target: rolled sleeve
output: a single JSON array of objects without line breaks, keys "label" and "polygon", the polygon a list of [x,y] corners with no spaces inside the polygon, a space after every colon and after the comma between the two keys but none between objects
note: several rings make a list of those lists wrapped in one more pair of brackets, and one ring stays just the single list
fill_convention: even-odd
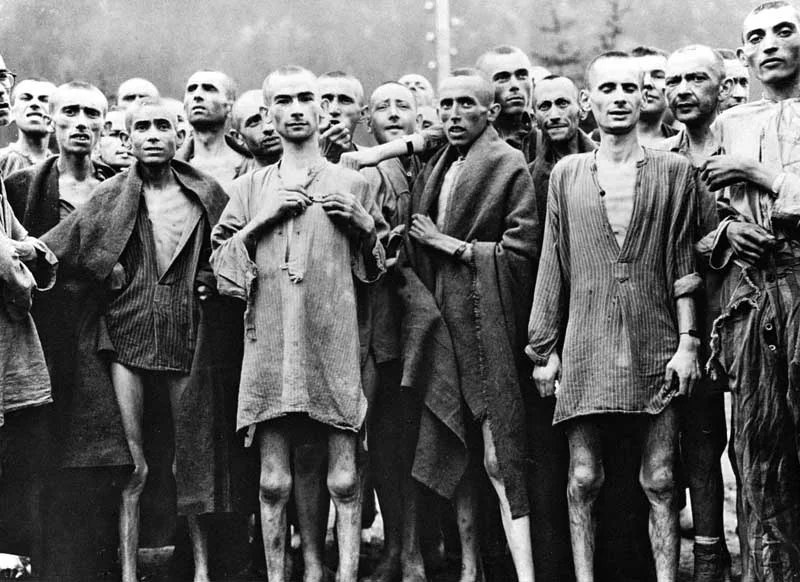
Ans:
[{"label": "rolled sleeve", "polygon": [[702,286],[703,281],[701,277],[698,273],[691,273],[676,280],[673,285],[673,294],[676,299],[685,296],[691,295]]}]

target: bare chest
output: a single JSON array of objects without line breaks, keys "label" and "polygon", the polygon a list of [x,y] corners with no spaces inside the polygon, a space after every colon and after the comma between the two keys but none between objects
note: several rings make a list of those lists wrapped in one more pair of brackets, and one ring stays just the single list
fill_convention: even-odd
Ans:
[{"label": "bare chest", "polygon": [[101,183],[93,176],[81,181],[76,180],[73,176],[61,175],[58,181],[59,193],[59,197],[67,202],[76,208],[82,206],[90,199],[92,191]]}]

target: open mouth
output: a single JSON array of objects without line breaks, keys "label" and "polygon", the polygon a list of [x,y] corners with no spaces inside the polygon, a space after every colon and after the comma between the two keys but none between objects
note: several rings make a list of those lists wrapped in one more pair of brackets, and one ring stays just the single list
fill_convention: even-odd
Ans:
[{"label": "open mouth", "polygon": [[87,142],[87,143],[91,140],[91,136],[88,134],[74,134],[70,136],[70,139],[80,142]]}]

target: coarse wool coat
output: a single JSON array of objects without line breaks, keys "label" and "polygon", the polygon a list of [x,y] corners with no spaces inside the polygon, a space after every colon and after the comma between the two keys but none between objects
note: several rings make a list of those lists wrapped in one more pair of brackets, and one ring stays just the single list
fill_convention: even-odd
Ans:
[{"label": "coarse wool coat", "polygon": [[[55,468],[78,468],[124,466],[132,464],[106,362],[97,351],[97,330],[105,299],[103,288],[74,277],[62,266],[55,285],[48,293],[36,296],[32,310],[42,344],[52,384],[53,402],[50,428],[52,444],[48,461]],[[41,163],[14,173],[6,179],[9,202],[25,228],[34,236],[41,237],[60,222],[57,155]],[[113,175],[113,170],[101,164],[94,164],[94,177],[103,181]]]},{"label": "coarse wool coat", "polygon": [[[405,317],[409,320],[431,312],[433,305],[437,307],[449,336],[454,369],[442,369],[443,362],[430,362],[437,353],[421,354],[410,340],[409,327],[404,321],[404,386],[411,377],[427,377],[428,384],[413,472],[414,478],[446,497],[452,497],[468,463],[468,422],[488,420],[496,449],[498,462],[514,518],[529,513],[525,482],[525,420],[520,378],[531,370],[523,357],[527,316],[532,300],[540,235],[533,184],[523,155],[501,140],[495,129],[489,125],[470,147],[451,195],[444,234],[472,243],[472,260],[467,263],[407,239],[404,272],[405,281],[399,293],[406,304]],[[415,182],[409,213],[435,215],[443,178],[459,152],[450,144],[431,158]],[[434,375],[415,370],[410,366],[434,367]],[[431,330],[441,333],[442,328],[433,317]],[[447,357],[449,349],[445,344],[441,349]],[[415,286],[415,277],[423,284]]]},{"label": "coarse wool coat", "polygon": [[[178,484],[179,505],[192,513],[223,511],[230,507],[229,499],[220,499],[220,491],[230,491],[227,463],[233,458],[229,452],[235,448],[233,426],[227,432],[220,427],[227,421],[224,412],[225,396],[213,392],[235,389],[237,383],[223,382],[219,378],[238,378],[238,359],[222,362],[217,358],[208,359],[208,353],[217,353],[211,343],[221,346],[237,345],[239,338],[235,321],[241,323],[240,312],[219,298],[212,298],[202,306],[190,381],[182,400],[176,433]],[[87,203],[71,214],[43,237],[53,245],[55,254],[63,260],[62,272],[84,283],[87,293],[101,298],[100,305],[105,306],[108,300],[105,282],[131,238],[139,209],[143,184],[137,162],[128,171],[102,183]],[[174,176],[184,190],[192,193],[201,206],[207,224],[203,235],[208,239],[227,201],[227,195],[213,178],[178,160],[173,160],[170,165]],[[81,337],[91,337],[89,359],[101,366],[98,374],[93,374],[94,381],[102,380],[105,393],[114,394],[108,371],[108,361],[97,353],[97,338],[101,331],[101,319],[97,317],[93,330],[83,326]],[[196,282],[215,287],[210,266],[197,265]],[[92,369],[76,365],[79,382],[89,382],[82,377]],[[210,452],[199,443],[215,447]],[[114,399],[113,410],[119,410]]]}]

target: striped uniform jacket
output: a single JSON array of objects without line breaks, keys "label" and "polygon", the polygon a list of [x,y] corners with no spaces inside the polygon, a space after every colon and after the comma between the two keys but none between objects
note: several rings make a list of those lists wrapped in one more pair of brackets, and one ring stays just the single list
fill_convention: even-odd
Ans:
[{"label": "striped uniform jacket", "polygon": [[611,228],[598,180],[595,153],[576,154],[561,160],[555,167],[551,176],[542,255],[528,327],[529,341],[526,351],[535,364],[543,365],[552,351],[562,350],[561,383],[553,423],[584,415],[599,413],[657,413],[664,409],[676,392],[665,380],[665,367],[677,348],[679,338],[675,309],[676,298],[694,293],[701,281],[695,270],[693,247],[696,204],[694,174],[689,161],[674,153],[644,149],[645,157],[639,162],[633,210],[627,235],[620,248]]}]

